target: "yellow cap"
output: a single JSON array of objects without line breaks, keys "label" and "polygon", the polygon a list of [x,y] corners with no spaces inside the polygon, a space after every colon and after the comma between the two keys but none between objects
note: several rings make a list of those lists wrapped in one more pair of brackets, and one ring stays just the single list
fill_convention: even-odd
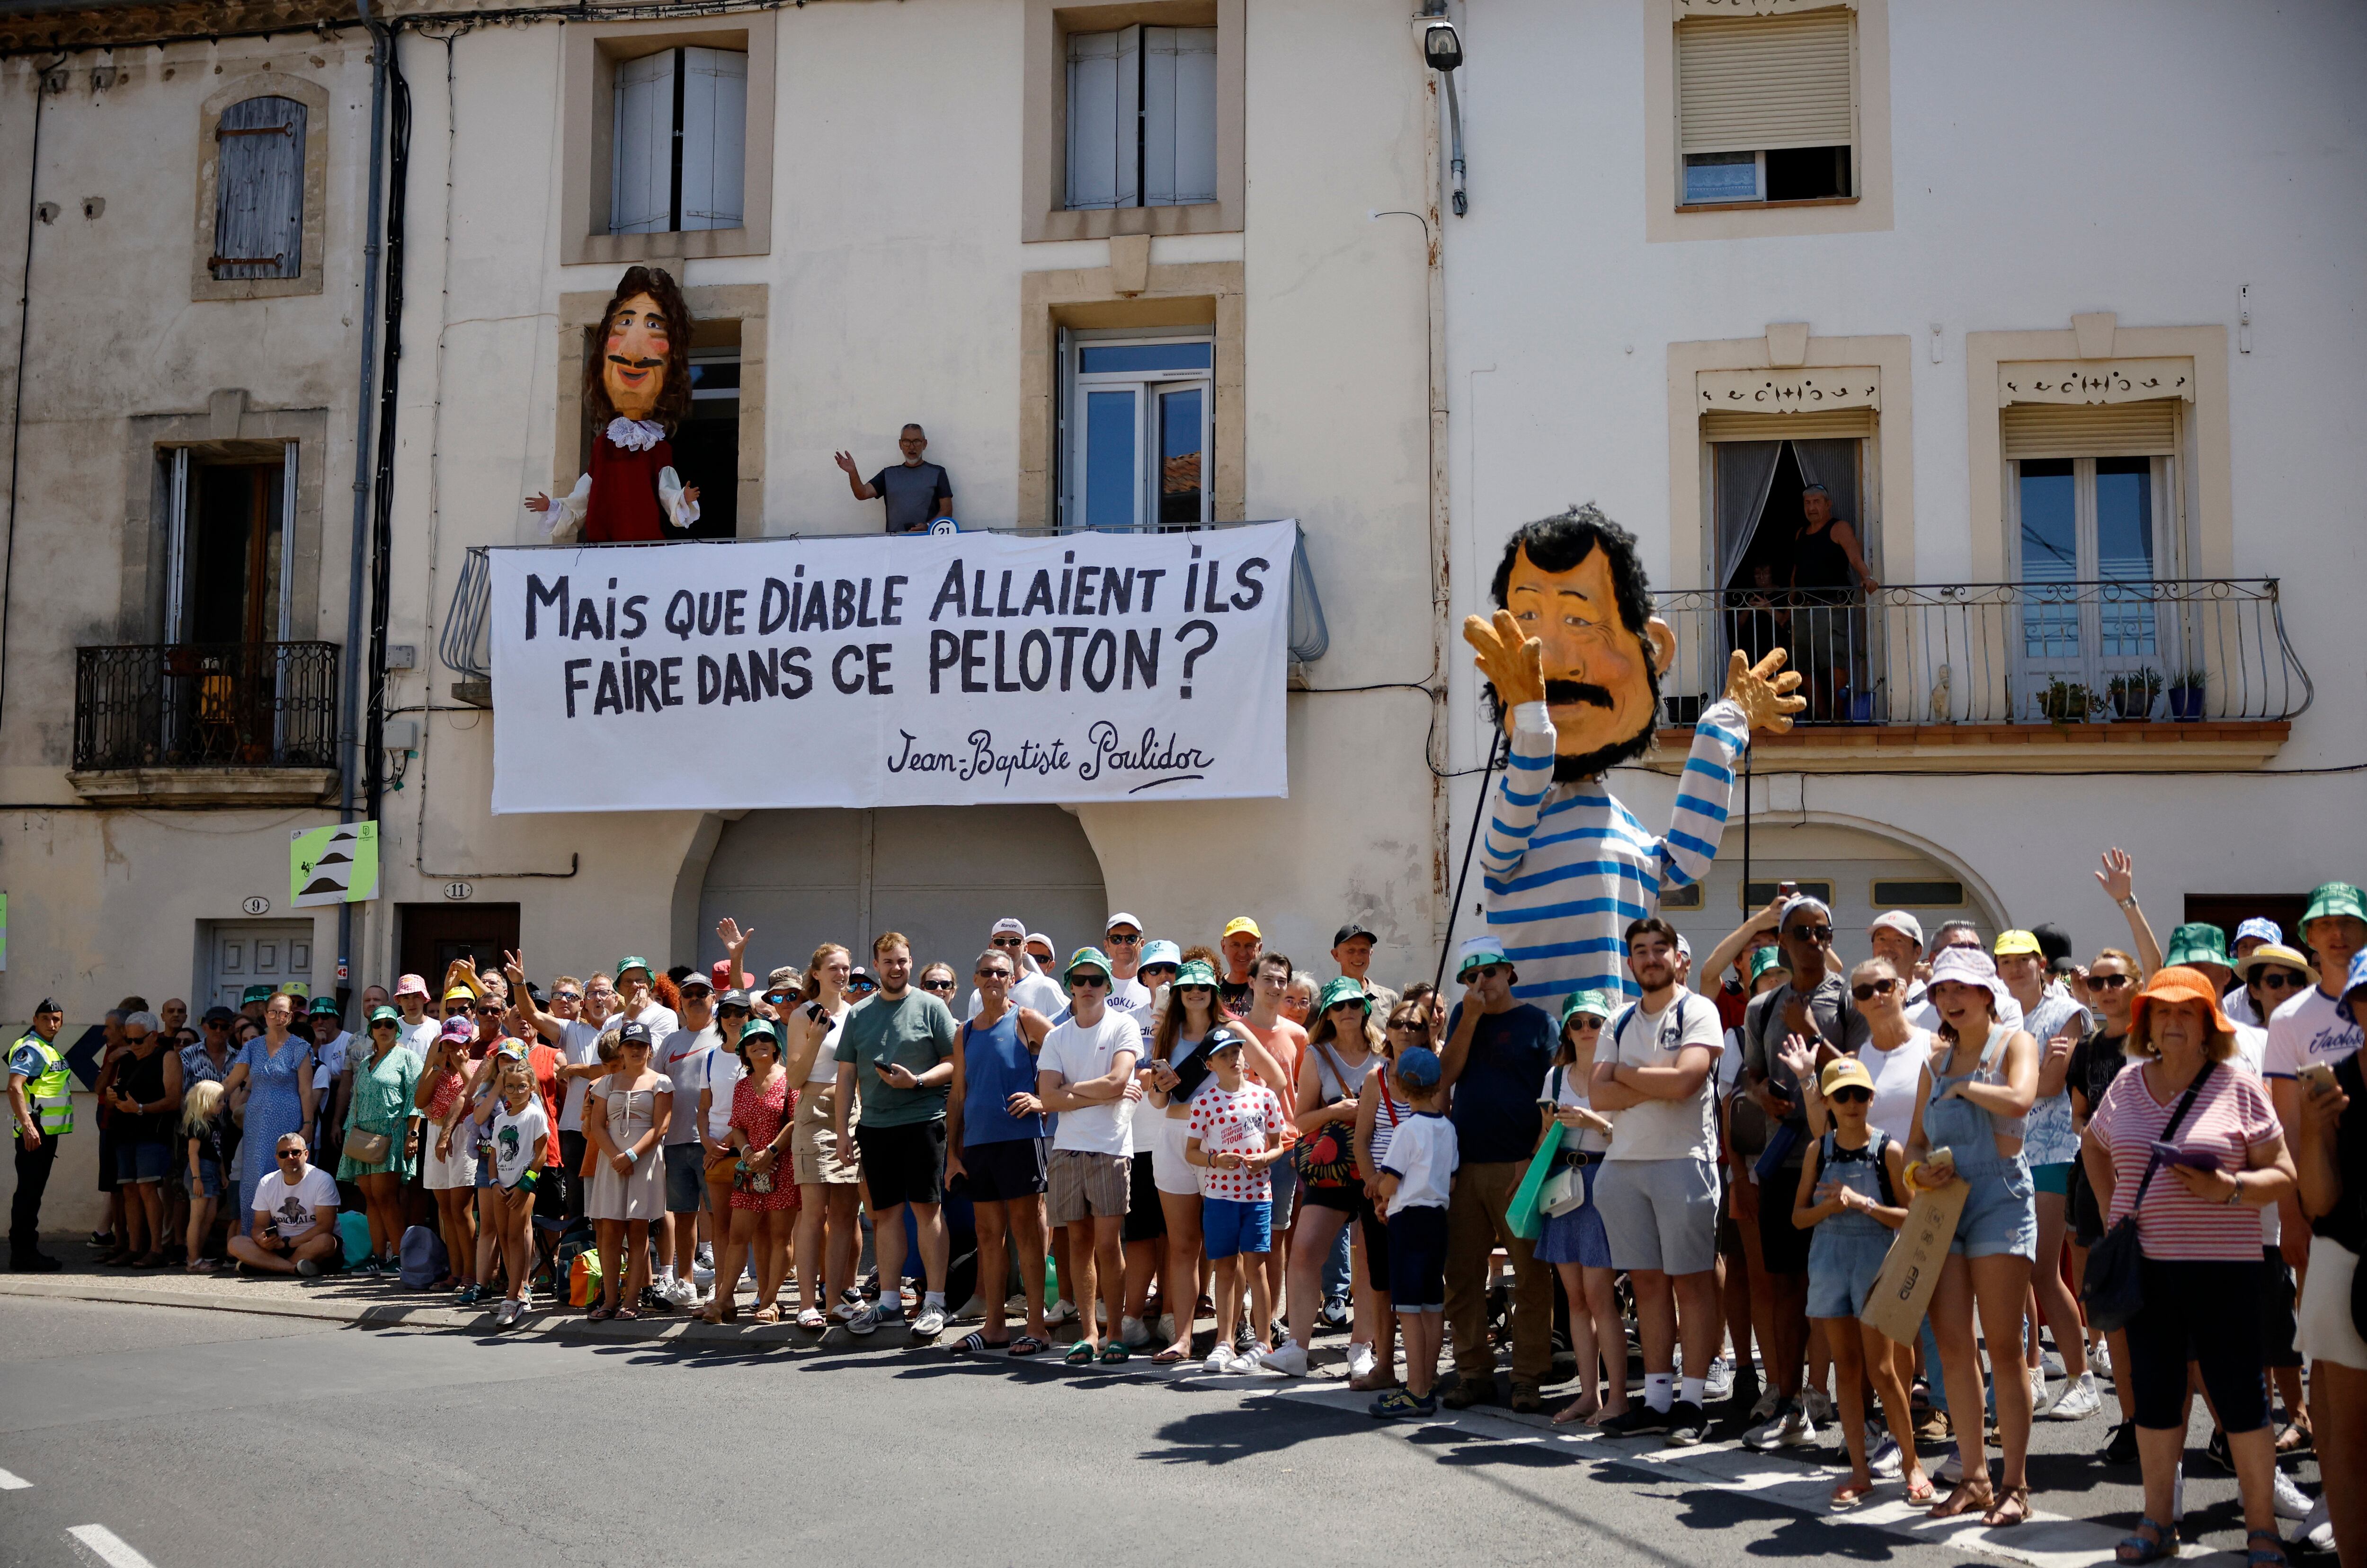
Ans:
[{"label": "yellow cap", "polygon": [[1820,1080],[1820,1093],[1829,1099],[1840,1089],[1852,1086],[1865,1088],[1870,1093],[1874,1087],[1871,1077],[1864,1066],[1855,1056],[1842,1055],[1827,1064],[1822,1070]]},{"label": "yellow cap", "polygon": [[2044,951],[2033,932],[2022,930],[2010,930],[2000,932],[1994,944],[1992,956],[1999,958],[2010,955],[2025,954],[2043,956]]},{"label": "yellow cap", "polygon": [[1257,923],[1249,916],[1235,917],[1223,928],[1222,938],[1229,938],[1237,934],[1246,934],[1263,941],[1263,933]]}]

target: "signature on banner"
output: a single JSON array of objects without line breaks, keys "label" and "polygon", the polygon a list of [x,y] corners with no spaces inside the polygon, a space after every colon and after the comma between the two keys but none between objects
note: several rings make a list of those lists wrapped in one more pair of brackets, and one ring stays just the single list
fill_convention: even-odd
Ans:
[{"label": "signature on banner", "polygon": [[1128,788],[1129,794],[1202,778],[1217,761],[1216,753],[1181,743],[1178,732],[1148,728],[1130,744],[1112,723],[1103,719],[1091,725],[1083,755],[1072,753],[1064,739],[1043,742],[1026,737],[1011,745],[999,744],[993,730],[978,728],[966,736],[963,751],[933,749],[907,729],[898,729],[900,742],[884,760],[889,773],[946,773],[963,784],[991,778],[1008,787],[1014,777],[1070,774],[1083,782],[1146,773],[1156,775]]}]

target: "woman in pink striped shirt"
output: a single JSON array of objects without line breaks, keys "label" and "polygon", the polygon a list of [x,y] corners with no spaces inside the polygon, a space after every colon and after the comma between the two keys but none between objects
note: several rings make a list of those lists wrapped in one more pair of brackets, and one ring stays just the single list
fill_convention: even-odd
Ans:
[{"label": "woman in pink striped shirt", "polygon": [[[2295,1171],[2280,1125],[2259,1080],[2227,1064],[2237,1049],[2234,1032],[2204,975],[2191,967],[2157,970],[2134,1002],[2126,1049],[2135,1066],[2115,1078],[2086,1127],[2081,1158],[2110,1226],[2134,1212],[2141,1247],[2144,1306],[2125,1326],[2146,1502],[2135,1532],[2119,1545],[2119,1561],[2141,1564],[2175,1554],[2179,1526],[2171,1499],[2188,1420],[2188,1359],[2194,1359],[2228,1438],[2246,1518],[2248,1558],[2254,1568],[2284,1562],[2273,1506],[2273,1444],[2262,1380],[2259,1210],[2293,1189]],[[2175,1145],[2175,1157],[2157,1151],[2157,1144]]]}]

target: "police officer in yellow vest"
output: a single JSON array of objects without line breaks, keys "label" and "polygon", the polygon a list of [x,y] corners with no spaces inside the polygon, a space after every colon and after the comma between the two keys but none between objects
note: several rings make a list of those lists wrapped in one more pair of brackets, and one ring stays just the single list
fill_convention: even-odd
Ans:
[{"label": "police officer in yellow vest", "polygon": [[62,1267],[59,1260],[40,1252],[38,1241],[40,1210],[62,1136],[73,1131],[70,1071],[55,1043],[63,1023],[62,1008],[46,997],[36,1008],[31,1028],[10,1046],[7,1062],[7,1093],[16,1139],[15,1167],[16,1185],[9,1228],[12,1272],[52,1272]]}]

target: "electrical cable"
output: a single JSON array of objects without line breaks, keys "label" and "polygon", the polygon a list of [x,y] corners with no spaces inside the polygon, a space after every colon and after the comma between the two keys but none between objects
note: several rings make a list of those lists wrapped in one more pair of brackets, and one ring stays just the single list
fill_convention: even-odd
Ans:
[{"label": "electrical cable", "polygon": [[12,395],[10,470],[5,546],[0,550],[0,718],[5,718],[7,676],[6,644],[13,593],[15,535],[18,505],[18,485],[25,361],[28,343],[30,269],[38,211],[38,162],[48,73],[63,63],[69,55],[62,51],[57,60],[35,72],[35,110],[28,170],[28,200],[23,267],[20,282],[19,333]]}]

